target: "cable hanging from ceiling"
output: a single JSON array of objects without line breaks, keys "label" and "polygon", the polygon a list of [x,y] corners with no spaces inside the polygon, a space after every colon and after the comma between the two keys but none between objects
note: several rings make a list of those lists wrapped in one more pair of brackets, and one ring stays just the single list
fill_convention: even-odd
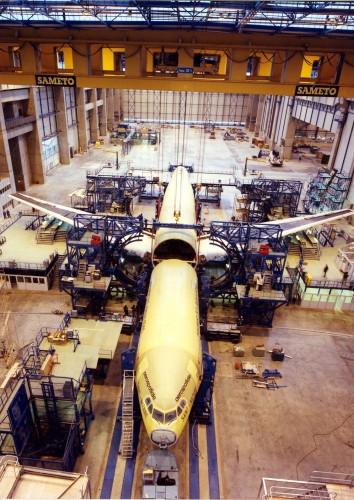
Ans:
[{"label": "cable hanging from ceiling", "polygon": [[167,91],[160,91],[160,104],[159,121],[159,125],[160,135],[158,145],[158,172],[162,179],[164,167],[164,149],[165,131],[165,127],[161,126],[164,122],[164,119],[167,115]]},{"label": "cable hanging from ceiling", "polygon": [[187,113],[188,93],[184,91],[184,110],[183,123],[182,142],[182,146],[181,161],[182,165],[185,165],[186,157],[185,159],[187,147],[188,130],[187,121],[188,123],[187,117]]}]

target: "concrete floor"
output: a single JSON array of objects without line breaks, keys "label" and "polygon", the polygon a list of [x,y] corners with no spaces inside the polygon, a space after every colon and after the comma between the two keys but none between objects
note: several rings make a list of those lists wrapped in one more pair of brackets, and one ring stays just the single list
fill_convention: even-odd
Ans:
[{"label": "concrete floor", "polygon": [[[180,470],[180,498],[189,498],[189,483],[188,454],[194,451],[198,456],[200,498],[216,498],[209,486],[208,476],[218,473],[220,499],[253,499],[261,497],[261,482],[263,477],[307,480],[313,470],[354,473],[353,451],[354,397],[352,388],[354,373],[354,314],[334,311],[303,310],[299,305],[282,306],[276,311],[272,329],[254,327],[245,329],[241,346],[245,349],[245,358],[234,358],[232,345],[225,342],[213,342],[209,344],[210,353],[218,359],[214,396],[214,422],[217,444],[217,470],[212,470],[208,458],[207,428],[198,425],[189,434],[187,428],[174,450]],[[106,465],[115,424],[120,393],[121,374],[119,364],[119,353],[130,345],[131,337],[122,334],[106,380],[95,385],[93,392],[93,404],[95,415],[85,442],[85,453],[77,460],[75,471],[83,472],[86,466],[91,479],[92,498],[103,498]],[[194,163],[198,180],[232,177],[233,170],[242,179],[245,158],[255,154],[250,142],[234,143],[222,141],[222,131],[217,131],[215,140],[205,139],[198,130],[189,130],[183,161],[187,164]],[[8,294],[8,308],[14,332],[21,347],[31,342],[41,326],[57,327],[61,319],[51,313],[53,307],[65,311],[71,309],[70,300],[66,294],[53,290],[45,293],[11,290]],[[58,166],[48,175],[46,185],[33,185],[27,194],[69,205],[70,195],[76,188],[85,187],[85,173],[108,161],[114,162],[116,147],[111,147],[107,138],[105,146],[92,152],[76,156],[71,166]],[[137,174],[155,167],[160,176],[169,162],[176,164],[175,129],[166,129],[163,133],[164,144],[159,150],[147,145],[135,146],[121,162],[120,172],[132,167]],[[300,163],[297,156],[280,168],[272,168],[266,163],[255,163],[255,169],[262,171],[266,177],[300,180],[307,180],[318,171],[319,163],[312,155],[303,155]],[[252,387],[252,381],[240,378],[240,370],[235,370],[235,362],[256,361],[261,369],[278,369],[282,375],[279,389],[268,390]],[[230,220],[234,201],[235,187],[224,188],[220,207],[209,206],[202,214],[204,220]],[[153,449],[142,426],[134,475],[133,498],[141,498],[142,469],[147,452]],[[279,344],[290,357],[281,362],[272,361],[269,353],[262,357],[253,357],[252,346],[265,343],[266,351]],[[122,498],[122,485],[125,463],[116,449],[117,458],[110,498]],[[330,266],[329,273],[336,271],[328,253],[319,261],[311,261],[311,274],[320,276],[325,262]],[[143,213],[150,221],[154,216],[154,202],[135,204],[134,214]],[[226,318],[232,313],[227,305],[219,307],[217,314]],[[353,227],[345,226],[353,235]],[[123,302],[114,305],[123,308]]]}]

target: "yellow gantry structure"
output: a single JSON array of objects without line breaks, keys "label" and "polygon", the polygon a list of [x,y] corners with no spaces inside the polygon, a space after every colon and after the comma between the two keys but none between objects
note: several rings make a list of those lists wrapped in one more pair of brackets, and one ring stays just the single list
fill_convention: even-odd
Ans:
[{"label": "yellow gantry structure", "polygon": [[[0,78],[2,84],[37,86],[36,75],[42,76],[75,77],[75,86],[82,88],[105,88],[227,93],[240,94],[294,95],[297,85],[302,84],[338,87],[338,97],[354,97],[354,49],[351,38],[306,37],[282,34],[269,36],[256,34],[155,30],[82,30],[66,29],[50,30],[25,27],[17,30],[6,28],[0,30]],[[169,56],[174,53],[173,66],[169,65]],[[215,63],[210,70],[210,59]],[[57,84],[62,86],[64,80],[59,80]]]}]

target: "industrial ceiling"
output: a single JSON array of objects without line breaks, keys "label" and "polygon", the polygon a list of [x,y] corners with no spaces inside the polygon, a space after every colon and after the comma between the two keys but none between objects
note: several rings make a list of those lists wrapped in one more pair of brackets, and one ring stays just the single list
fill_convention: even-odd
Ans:
[{"label": "industrial ceiling", "polygon": [[257,2],[245,1],[189,1],[178,0],[168,1],[123,0],[119,1],[95,0],[75,0],[71,1],[57,0],[18,0],[6,1],[0,0],[0,28],[45,28],[86,30],[99,29],[122,29],[179,30],[177,29],[220,32],[299,35],[312,37],[316,36],[336,38],[341,37],[352,37],[354,33],[354,2],[330,1],[277,1]]}]

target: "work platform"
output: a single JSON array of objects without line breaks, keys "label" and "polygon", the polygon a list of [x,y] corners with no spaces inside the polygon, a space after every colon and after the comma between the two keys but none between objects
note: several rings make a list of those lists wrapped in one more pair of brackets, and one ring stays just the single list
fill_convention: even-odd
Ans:
[{"label": "work platform", "polygon": [[246,295],[246,285],[236,285],[237,293],[239,300],[250,301],[255,300],[270,301],[280,303],[286,303],[287,299],[282,291],[274,290],[258,290],[254,287],[250,287],[248,294]]},{"label": "work platform", "polygon": [[70,499],[74,498],[78,499],[91,498],[90,478],[86,473],[62,472],[58,471],[41,469],[34,467],[24,466],[19,464],[17,457],[9,456],[3,456],[0,462],[0,489],[2,498],[35,498],[39,500],[45,500],[49,498],[55,498]]}]

